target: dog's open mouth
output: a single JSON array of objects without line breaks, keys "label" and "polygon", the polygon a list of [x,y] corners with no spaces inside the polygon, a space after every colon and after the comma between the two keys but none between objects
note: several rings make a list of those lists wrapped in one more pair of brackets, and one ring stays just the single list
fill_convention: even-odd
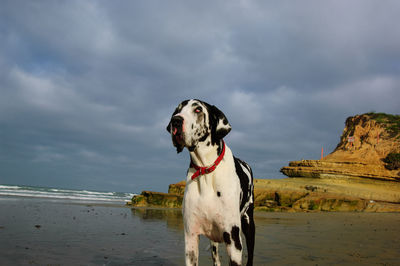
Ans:
[{"label": "dog's open mouth", "polygon": [[172,131],[172,135],[174,143],[178,144],[179,146],[183,146],[184,142],[184,138],[182,130],[181,130],[177,128],[173,128]]}]

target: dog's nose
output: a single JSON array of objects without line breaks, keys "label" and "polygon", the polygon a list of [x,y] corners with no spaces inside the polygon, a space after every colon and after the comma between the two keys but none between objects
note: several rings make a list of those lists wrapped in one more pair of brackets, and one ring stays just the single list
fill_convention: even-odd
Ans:
[{"label": "dog's nose", "polygon": [[183,124],[183,117],[179,116],[175,116],[171,118],[171,123],[172,127],[177,129],[181,129],[181,128]]}]

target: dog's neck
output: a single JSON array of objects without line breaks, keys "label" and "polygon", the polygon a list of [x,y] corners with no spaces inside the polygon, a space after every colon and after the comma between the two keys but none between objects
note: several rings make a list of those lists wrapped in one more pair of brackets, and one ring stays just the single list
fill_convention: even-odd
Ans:
[{"label": "dog's neck", "polygon": [[[206,167],[212,165],[218,157],[220,152],[221,152],[221,145],[222,145],[220,141],[216,144],[211,144],[211,140],[211,137],[210,139],[206,139],[206,141],[200,142],[199,142],[194,150],[190,152],[190,156],[193,163],[197,165],[202,167]],[[206,143],[210,143],[208,146]]]}]

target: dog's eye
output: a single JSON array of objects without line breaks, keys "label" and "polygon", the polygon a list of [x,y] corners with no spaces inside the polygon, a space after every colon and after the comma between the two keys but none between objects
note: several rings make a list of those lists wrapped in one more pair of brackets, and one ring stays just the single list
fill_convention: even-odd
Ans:
[{"label": "dog's eye", "polygon": [[201,107],[198,107],[195,109],[195,113],[199,113],[202,112],[202,108]]}]

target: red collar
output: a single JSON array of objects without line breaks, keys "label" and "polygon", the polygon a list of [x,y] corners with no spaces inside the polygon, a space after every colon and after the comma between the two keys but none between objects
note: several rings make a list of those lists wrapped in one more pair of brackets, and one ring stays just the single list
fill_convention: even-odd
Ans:
[{"label": "red collar", "polygon": [[191,179],[193,180],[197,178],[198,176],[208,174],[214,171],[218,165],[222,160],[224,156],[225,152],[225,144],[223,140],[222,141],[222,146],[223,144],[222,150],[220,154],[212,166],[208,167],[204,167],[198,166],[193,163],[193,161],[191,161],[191,167],[192,167],[197,170],[196,171],[192,176]]}]

